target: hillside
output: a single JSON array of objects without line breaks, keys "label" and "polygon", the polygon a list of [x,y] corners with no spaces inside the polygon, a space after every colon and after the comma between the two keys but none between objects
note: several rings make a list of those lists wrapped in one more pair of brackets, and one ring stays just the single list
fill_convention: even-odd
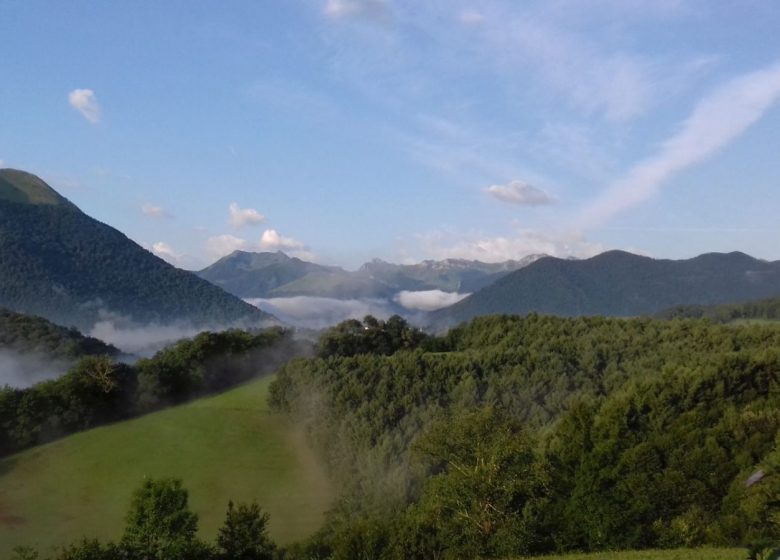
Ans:
[{"label": "hillside", "polygon": [[765,321],[769,322],[780,321],[780,297],[772,298],[733,304],[708,306],[700,305],[681,305],[661,312],[656,316],[663,319],[702,318],[719,323],[755,321]]},{"label": "hillside", "polygon": [[237,321],[259,321],[269,316],[189,272],[177,269],[144,249],[116,230],[89,217],[35,176],[17,170],[1,169],[0,177],[0,306],[24,313],[39,315],[56,323],[89,329],[103,313],[108,312],[138,323],[183,321],[205,325],[225,324]]},{"label": "hillside", "polygon": [[0,558],[8,558],[14,546],[35,544],[43,553],[50,547],[71,542],[85,535],[115,540],[120,535],[131,494],[144,478],[169,476],[182,478],[190,494],[192,508],[199,516],[202,535],[212,540],[223,519],[228,499],[245,502],[256,499],[271,516],[270,530],[273,538],[285,543],[308,536],[319,528],[330,502],[331,491],[324,475],[296,433],[280,418],[267,412],[266,401],[269,379],[265,378],[223,394],[139,418],[81,433],[0,461]]},{"label": "hillside", "polygon": [[766,262],[738,252],[725,254],[712,253],[685,260],[657,260],[620,251],[611,251],[586,260],[565,260],[547,257],[502,278],[493,284],[450,307],[431,314],[430,321],[439,326],[455,324],[476,316],[505,313],[524,315],[532,312],[562,316],[602,315],[607,316],[633,316],[651,314],[682,304],[718,304],[770,297],[780,294],[780,262]]},{"label": "hillside", "polygon": [[109,355],[114,356],[120,353],[118,349],[95,338],[84,336],[77,329],[63,327],[52,323],[40,317],[21,314],[4,309],[0,309],[0,351],[6,350],[24,354],[36,353],[55,360],[72,360],[80,357],[94,355]]},{"label": "hillside", "polygon": [[415,291],[438,290],[449,292],[472,292],[491,284],[501,277],[538,259],[542,255],[534,255],[518,261],[508,261],[500,263],[488,263],[458,259],[450,259],[439,261],[428,260],[414,265],[400,265],[376,259],[363,265],[357,271],[348,271],[338,267],[324,266],[290,257],[281,252],[271,253],[253,253],[236,251],[198,272],[199,276],[242,298],[265,298],[307,296],[344,299],[379,298],[390,300],[401,291]]}]

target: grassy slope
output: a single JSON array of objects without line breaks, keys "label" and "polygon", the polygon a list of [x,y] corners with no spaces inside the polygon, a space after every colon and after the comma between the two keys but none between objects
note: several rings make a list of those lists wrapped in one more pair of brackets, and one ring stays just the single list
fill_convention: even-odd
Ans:
[{"label": "grassy slope", "polygon": [[560,556],[554,556],[534,557],[534,560],[744,560],[747,556],[746,549],[724,549],[702,548],[700,549],[656,550],[600,553],[586,554],[572,554]]},{"label": "grassy slope", "polygon": [[200,517],[201,535],[211,541],[223,520],[227,501],[258,501],[271,515],[271,535],[281,543],[307,536],[319,527],[332,496],[326,478],[300,439],[282,420],[268,413],[266,402],[269,379],[263,379],[219,395],[129,421],[77,434],[54,443],[32,449],[0,462],[0,558],[8,558],[10,549],[21,544],[38,546],[43,550],[87,535],[115,539],[120,537],[131,493],[144,477],[172,476],[182,478],[190,494],[190,504]]}]

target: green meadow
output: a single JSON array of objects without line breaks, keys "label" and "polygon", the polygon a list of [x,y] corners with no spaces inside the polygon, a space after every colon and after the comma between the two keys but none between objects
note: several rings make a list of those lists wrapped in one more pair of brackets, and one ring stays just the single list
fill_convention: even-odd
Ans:
[{"label": "green meadow", "polygon": [[179,477],[189,491],[191,508],[198,514],[201,536],[211,541],[223,520],[228,500],[258,502],[271,516],[270,535],[281,544],[305,537],[320,527],[332,496],[326,476],[295,430],[268,410],[266,400],[270,378],[264,378],[214,397],[207,398],[135,419],[83,432],[46,445],[37,447],[0,461],[0,558],[8,558],[14,546],[33,545],[44,552],[84,536],[112,539],[120,538],[132,492],[145,477]]},{"label": "green meadow", "polygon": [[745,549],[729,549],[699,548],[696,549],[653,550],[641,551],[608,552],[585,554],[572,554],[557,556],[534,557],[534,560],[744,560],[748,557]]}]

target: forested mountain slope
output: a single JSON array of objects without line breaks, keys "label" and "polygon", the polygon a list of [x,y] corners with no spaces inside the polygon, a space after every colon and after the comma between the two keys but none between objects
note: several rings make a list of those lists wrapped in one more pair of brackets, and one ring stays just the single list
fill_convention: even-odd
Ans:
[{"label": "forested mountain slope", "polygon": [[725,254],[712,253],[685,260],[658,260],[620,251],[610,251],[586,260],[566,260],[548,257],[512,273],[456,304],[431,314],[431,323],[438,325],[451,325],[477,316],[503,313],[524,314],[533,312],[561,316],[635,316],[652,314],[680,304],[696,304],[707,305],[737,302],[780,295],[780,262],[763,261],[738,252]]},{"label": "forested mountain slope", "polygon": [[89,217],[35,176],[21,171],[2,169],[0,173],[0,306],[24,313],[39,315],[57,323],[87,329],[106,311],[139,323],[184,321],[204,325],[223,325],[238,321],[258,322],[270,316],[191,273],[175,268],[144,249],[116,230]]}]

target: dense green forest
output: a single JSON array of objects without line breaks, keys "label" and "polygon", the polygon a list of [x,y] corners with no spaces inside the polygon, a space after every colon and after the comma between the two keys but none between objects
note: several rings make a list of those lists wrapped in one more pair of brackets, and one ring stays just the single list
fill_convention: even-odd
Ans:
[{"label": "dense green forest", "polygon": [[780,321],[780,298],[771,298],[762,300],[746,302],[747,303],[713,306],[689,305],[677,306],[658,314],[658,317],[667,319],[702,318],[718,323],[727,323],[739,321]]},{"label": "dense green forest", "polygon": [[[769,326],[718,326],[702,321],[625,320],[597,318],[563,319],[531,315],[525,318],[502,316],[478,319],[439,338],[420,336],[413,345],[397,346],[395,353],[355,352],[357,335],[380,339],[384,324],[369,320],[362,329],[338,327],[327,334],[319,358],[293,360],[282,368],[272,386],[272,406],[307,425],[310,437],[344,492],[325,529],[291,554],[295,557],[370,558],[457,558],[498,557],[572,550],[584,551],[703,545],[742,545],[780,538],[780,329]],[[334,339],[345,338],[342,356]],[[762,479],[748,486],[751,475]]]},{"label": "dense green forest", "polygon": [[[699,320],[559,318],[528,315],[479,318],[435,338],[409,326],[403,319],[347,321],[323,333],[312,356],[291,359],[280,368],[270,388],[270,406],[304,428],[341,494],[322,529],[309,539],[273,552],[283,559],[418,559],[503,558],[559,552],[712,546],[748,548],[750,559],[767,558],[780,541],[780,329],[773,325],[719,325]],[[219,355],[237,354],[203,338],[166,351],[126,372],[129,383],[118,383],[142,410],[220,387],[235,369],[224,362],[214,370],[197,366],[208,362],[202,348],[220,348]],[[191,515],[180,513],[187,525],[156,541],[180,547],[141,553],[127,543],[152,542],[126,535],[117,545],[86,541],[62,552],[58,559],[149,558],[269,558],[269,548],[232,557],[194,539]],[[142,535],[154,526],[131,513],[127,520],[132,534]],[[101,377],[75,372],[69,383],[99,384]],[[22,420],[29,406],[7,407],[11,419]],[[181,484],[168,481],[167,486],[183,505]],[[199,372],[176,375],[176,363]],[[131,510],[141,498],[155,484],[145,483]],[[88,410],[101,411],[100,406],[89,402]],[[90,394],[80,388],[69,395]],[[248,333],[232,333],[241,341]],[[251,519],[263,518],[257,508]]]},{"label": "dense green forest", "polygon": [[35,176],[17,170],[1,169],[0,177],[0,306],[18,311],[42,316],[59,324],[89,328],[101,317],[101,312],[109,311],[140,323],[186,321],[201,325],[225,325],[238,321],[257,322],[270,317],[256,308],[189,272],[175,268],[136,244],[120,232],[89,217]]},{"label": "dense green forest", "polygon": [[67,373],[56,379],[42,382],[25,389],[8,387],[0,388],[0,457],[71,433],[109,422],[131,417],[222,390],[262,374],[270,373],[290,357],[307,353],[310,344],[294,339],[291,331],[274,327],[256,332],[232,330],[217,333],[205,332],[161,350],[151,358],[140,360],[132,366],[115,362],[109,355],[91,356],[79,360]]},{"label": "dense green forest", "polygon": [[95,338],[83,336],[77,329],[67,328],[52,323],[43,318],[16,313],[0,308],[0,350],[6,349],[25,354],[38,353],[55,360],[71,360],[90,355],[104,355],[115,356],[119,354],[119,350]]}]

